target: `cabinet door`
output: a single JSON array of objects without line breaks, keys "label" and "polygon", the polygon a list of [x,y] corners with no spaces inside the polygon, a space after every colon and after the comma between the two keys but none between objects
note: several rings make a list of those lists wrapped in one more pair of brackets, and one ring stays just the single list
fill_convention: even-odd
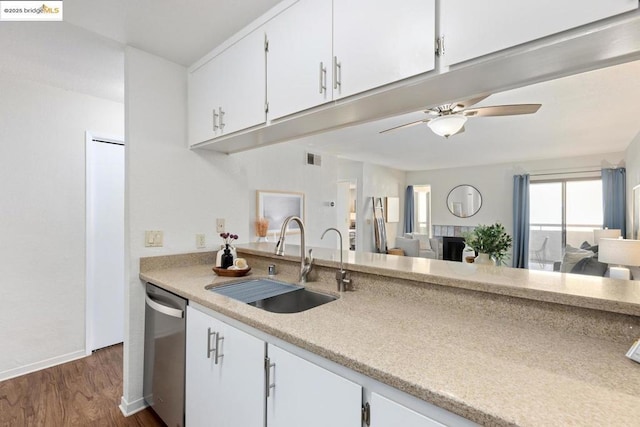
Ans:
[{"label": "cabinet door", "polygon": [[269,42],[269,50],[267,56],[267,93],[269,105],[269,118],[275,119],[319,105],[332,99],[332,0],[301,0],[267,24],[267,35]]},{"label": "cabinet door", "polygon": [[265,110],[266,94],[265,35],[263,29],[258,29],[243,38],[216,57],[220,65],[219,74],[217,78],[220,86],[222,115],[220,119],[222,126],[222,135],[231,133],[261,124],[266,121],[266,114]]},{"label": "cabinet door", "polygon": [[306,427],[361,427],[361,412],[362,392],[360,386],[285,351],[273,345],[268,345],[268,358],[273,365],[269,370],[268,378],[274,386],[270,389],[267,401],[267,427],[298,427],[302,425]]},{"label": "cabinet door", "polygon": [[334,91],[334,99],[347,96],[429,71],[434,69],[435,59],[434,47],[435,33],[435,0],[405,0],[398,2],[383,0],[334,0],[334,54],[340,67],[336,73],[340,85]]},{"label": "cabinet door", "polygon": [[189,144],[192,145],[212,139],[220,133],[217,127],[217,118],[214,118],[214,114],[218,114],[219,105],[221,101],[219,92],[216,86],[219,73],[218,69],[219,65],[215,58],[188,75],[188,136]]},{"label": "cabinet door", "polygon": [[246,426],[251,427],[262,427],[264,422],[264,359],[265,345],[263,341],[236,329],[195,309],[188,307],[187,314],[187,330],[185,414],[186,423],[189,427],[214,425],[224,427]]},{"label": "cabinet door", "polygon": [[631,10],[638,8],[638,0],[608,0],[604,1],[594,0],[566,0],[562,1],[550,0],[526,1],[500,0],[458,0],[441,2],[441,32],[444,36],[445,53],[443,58],[447,65],[456,64],[471,59],[579,26]]},{"label": "cabinet door", "polygon": [[382,396],[376,393],[372,393],[370,405],[371,405],[371,416],[370,427],[395,427],[399,426],[406,427],[444,427],[444,425],[401,405]]}]

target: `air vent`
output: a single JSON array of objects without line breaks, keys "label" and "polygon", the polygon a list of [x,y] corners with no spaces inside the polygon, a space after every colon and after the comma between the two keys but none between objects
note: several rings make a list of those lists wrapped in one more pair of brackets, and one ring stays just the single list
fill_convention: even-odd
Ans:
[{"label": "air vent", "polygon": [[321,166],[321,156],[317,154],[309,153],[307,153],[306,158],[306,164],[309,165]]}]

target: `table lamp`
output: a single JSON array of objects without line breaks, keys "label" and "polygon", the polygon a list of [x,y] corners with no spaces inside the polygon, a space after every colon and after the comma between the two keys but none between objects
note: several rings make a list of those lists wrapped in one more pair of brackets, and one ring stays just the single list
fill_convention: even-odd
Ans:
[{"label": "table lamp", "polygon": [[601,238],[599,242],[598,260],[603,263],[612,264],[615,266],[610,266],[610,278],[630,280],[630,271],[626,266],[640,266],[640,240]]},{"label": "table lamp", "polygon": [[616,239],[620,237],[621,237],[621,230],[619,229],[612,229],[606,228],[604,229],[594,229],[594,245],[599,245],[599,240],[602,238],[609,238]]}]

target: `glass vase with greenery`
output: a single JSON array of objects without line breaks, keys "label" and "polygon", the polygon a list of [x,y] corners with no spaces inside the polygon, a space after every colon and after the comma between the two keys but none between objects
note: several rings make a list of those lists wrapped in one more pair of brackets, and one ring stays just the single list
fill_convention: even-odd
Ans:
[{"label": "glass vase with greenery", "polygon": [[492,225],[479,225],[472,231],[463,234],[466,245],[479,253],[485,253],[495,260],[497,265],[505,264],[504,260],[510,257],[509,251],[512,245],[512,237],[506,233],[504,226],[498,222]]}]

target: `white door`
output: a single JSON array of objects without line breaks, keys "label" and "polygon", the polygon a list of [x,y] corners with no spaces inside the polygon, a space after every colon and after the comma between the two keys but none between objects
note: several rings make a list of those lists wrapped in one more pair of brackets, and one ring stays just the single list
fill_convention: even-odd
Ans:
[{"label": "white door", "polygon": [[124,190],[125,174],[124,170],[125,150],[123,143],[117,140],[95,138],[87,133],[86,154],[86,293],[87,314],[86,325],[86,350],[87,354],[94,350],[122,342],[124,334],[124,285],[125,281],[124,262]]},{"label": "white door", "polygon": [[612,0],[602,1],[566,0],[562,1],[552,0],[540,0],[533,2],[506,0],[458,0],[441,2],[441,23],[440,34],[444,35],[445,51],[443,58],[447,65],[455,64],[586,24],[638,8],[638,0]]},{"label": "white door", "polygon": [[337,228],[339,229],[343,237],[342,246],[341,250],[349,250],[350,247],[349,242],[350,207],[350,196],[351,192],[350,187],[351,183],[348,181],[340,181],[337,186],[336,219]]},{"label": "white door", "polygon": [[262,427],[264,423],[264,400],[265,396],[264,381],[265,372],[264,367],[265,343],[258,339],[189,306],[187,310],[185,410],[185,424],[190,427],[207,426],[234,427],[239,426],[254,427]]},{"label": "white door", "polygon": [[328,0],[302,0],[292,6],[267,24],[267,36],[269,40],[269,51],[267,56],[269,117],[275,119],[313,107],[332,100],[332,2]]},{"label": "white door", "polygon": [[408,408],[386,398],[376,393],[372,393],[370,405],[371,405],[370,426],[375,427],[444,427],[444,425],[430,418],[420,414]]},{"label": "white door", "polygon": [[435,37],[435,0],[406,0],[393,2],[386,0],[334,0],[334,54],[340,67],[335,73],[341,85],[333,92],[334,99],[348,96],[432,70],[435,65],[434,41]]},{"label": "white door", "polygon": [[275,346],[268,344],[268,358],[271,364],[268,377],[270,387],[267,402],[267,427],[361,427],[361,417],[362,391],[360,386],[335,374],[317,366]]}]

